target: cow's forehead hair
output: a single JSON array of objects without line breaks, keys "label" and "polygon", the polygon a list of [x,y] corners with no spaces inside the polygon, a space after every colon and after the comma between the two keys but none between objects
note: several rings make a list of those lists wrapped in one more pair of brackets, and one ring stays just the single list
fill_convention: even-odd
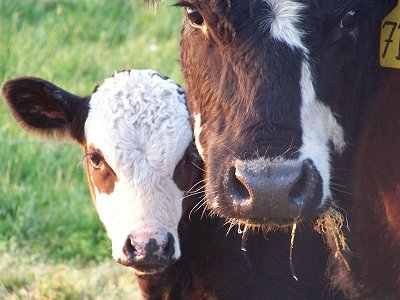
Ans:
[{"label": "cow's forehead hair", "polygon": [[303,44],[302,40],[305,34],[305,32],[300,29],[301,13],[305,6],[300,2],[289,0],[264,0],[268,5],[272,11],[266,11],[265,16],[260,22],[260,25],[264,31],[270,29],[270,33],[273,38],[288,45],[291,49],[299,49],[306,55],[308,54],[308,50]]},{"label": "cow's forehead hair", "polygon": [[108,163],[119,176],[133,178],[140,181],[141,176],[144,181],[149,182],[149,176],[156,180],[158,176],[171,176],[177,161],[182,157],[185,150],[192,138],[188,114],[185,104],[184,94],[182,89],[170,80],[161,77],[155,72],[151,70],[132,70],[118,73],[107,79],[103,83],[91,97],[89,113],[85,125],[85,132],[87,143],[92,145],[101,150]]},{"label": "cow's forehead hair", "polygon": [[[344,8],[349,7],[356,5],[360,3],[369,3],[374,1],[376,0],[334,0],[336,1],[328,0],[287,0],[289,1],[284,0],[280,1],[281,0],[277,0],[275,1],[282,2],[292,2],[292,3],[304,6],[304,8],[322,8],[333,9],[336,11],[340,10],[340,8]],[[255,6],[259,2],[263,2],[267,3],[272,2],[269,0],[248,0],[249,6],[250,8]],[[242,0],[233,0],[236,1],[244,1]]]},{"label": "cow's forehead hair", "polygon": [[[370,4],[378,1],[376,0],[316,0],[276,0],[279,2],[291,2],[294,4],[302,5],[308,8],[313,8],[330,9],[336,11],[340,10],[340,8],[348,8],[360,4]],[[263,2],[268,4],[271,0],[191,0],[187,1],[194,5],[198,5],[201,7],[207,7],[220,11],[225,11],[228,15],[231,8],[239,3],[242,5],[247,5],[250,10],[254,10],[255,8],[259,7],[259,4]],[[221,8],[226,8],[222,10]]]},{"label": "cow's forehead hair", "polygon": [[[291,48],[300,50],[306,55],[310,52],[303,43],[303,39],[310,27],[302,28],[301,23],[307,23],[307,14],[309,9],[316,9],[329,14],[336,14],[345,12],[348,9],[355,7],[359,0],[337,0],[333,1],[329,0],[305,0],[301,1],[297,0],[259,0],[259,2],[264,2],[268,7],[261,12],[262,17],[257,16],[262,31],[269,31],[272,38],[285,43]],[[257,1],[250,1],[249,6],[254,6]]]}]

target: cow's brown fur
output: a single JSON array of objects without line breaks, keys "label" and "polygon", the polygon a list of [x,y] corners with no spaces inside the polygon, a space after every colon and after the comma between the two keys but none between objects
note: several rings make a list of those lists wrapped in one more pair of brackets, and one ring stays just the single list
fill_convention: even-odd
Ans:
[{"label": "cow's brown fur", "polygon": [[351,235],[354,240],[354,255],[353,262],[354,276],[365,297],[370,297],[374,299],[394,299],[400,297],[400,160],[399,156],[400,142],[400,71],[393,71],[382,91],[368,123],[360,150],[357,164],[354,203],[352,210],[353,216],[351,223]]}]

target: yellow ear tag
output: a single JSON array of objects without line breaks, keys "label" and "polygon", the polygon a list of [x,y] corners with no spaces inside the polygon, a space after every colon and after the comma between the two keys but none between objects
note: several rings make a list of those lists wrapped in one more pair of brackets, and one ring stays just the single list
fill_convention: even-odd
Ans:
[{"label": "yellow ear tag", "polygon": [[399,0],[397,5],[383,20],[381,26],[380,51],[380,65],[383,67],[393,68],[400,69],[400,0]]}]

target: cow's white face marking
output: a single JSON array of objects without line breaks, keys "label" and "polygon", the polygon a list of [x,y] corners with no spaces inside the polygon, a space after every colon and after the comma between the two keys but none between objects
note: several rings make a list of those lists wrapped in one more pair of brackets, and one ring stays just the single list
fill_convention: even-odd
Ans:
[{"label": "cow's white face marking", "polygon": [[327,199],[331,197],[330,187],[330,182],[331,178],[330,173],[330,151],[329,142],[332,142],[335,151],[342,153],[345,147],[343,128],[338,124],[329,107],[324,104],[317,99],[313,83],[310,66],[305,60],[302,64],[301,77],[301,83],[300,81],[302,100],[301,112],[302,138],[303,142],[300,150],[300,159],[311,159],[314,163],[322,178],[323,184],[323,197],[321,205],[325,203]]},{"label": "cow's white face marking", "polygon": [[175,167],[193,138],[183,93],[178,93],[176,85],[158,76],[151,70],[141,71],[133,70],[114,74],[115,76],[106,80],[91,97],[89,114],[85,124],[85,134],[88,147],[99,149],[107,164],[115,173],[115,182],[111,193],[106,193],[96,185],[95,175],[88,173],[93,186],[96,208],[112,242],[113,256],[116,260],[121,257],[124,244],[129,234],[139,234],[150,238],[160,236],[166,231],[173,234],[175,242],[175,252],[173,258],[179,258],[180,252],[177,228],[181,213],[181,201],[183,194],[174,183],[172,178]]},{"label": "cow's white face marking", "polygon": [[[299,150],[300,154],[298,160],[299,163],[310,158],[320,175],[322,180],[323,190],[323,197],[320,206],[321,208],[331,197],[330,185],[331,175],[331,169],[330,142],[333,144],[334,150],[340,154],[344,151],[345,145],[343,128],[338,124],[329,107],[318,100],[315,91],[311,73],[310,66],[305,60],[302,64],[300,84],[302,101],[301,111],[302,144]],[[256,168],[266,166],[272,162],[277,163],[277,159],[272,160],[268,158],[261,158],[253,161],[246,162]],[[284,164],[292,163],[289,161]]]},{"label": "cow's white face marking", "polygon": [[316,95],[309,63],[307,61],[309,51],[303,43],[302,39],[305,33],[300,29],[299,24],[301,20],[301,12],[304,8],[304,5],[296,1],[288,0],[265,0],[270,6],[272,12],[266,19],[262,21],[262,26],[270,27],[270,33],[273,38],[277,40],[285,43],[292,49],[297,49],[301,50],[305,58],[302,65],[300,84],[302,101],[301,109],[302,143],[299,160],[311,159],[315,165],[321,176],[323,183],[323,197],[321,205],[322,207],[331,196],[330,185],[331,176],[330,159],[330,151],[329,142],[332,142],[335,151],[342,153],[345,146],[343,129],[337,122],[329,107],[318,100]]},{"label": "cow's white face marking", "polygon": [[301,18],[301,12],[304,8],[304,5],[296,1],[288,0],[263,0],[267,2],[272,11],[268,11],[264,19],[260,21],[263,30],[270,28],[271,37],[279,41],[287,44],[290,48],[294,49],[296,48],[300,50],[306,55],[308,54],[308,49],[304,45],[302,41],[304,34],[301,30],[299,25]]}]

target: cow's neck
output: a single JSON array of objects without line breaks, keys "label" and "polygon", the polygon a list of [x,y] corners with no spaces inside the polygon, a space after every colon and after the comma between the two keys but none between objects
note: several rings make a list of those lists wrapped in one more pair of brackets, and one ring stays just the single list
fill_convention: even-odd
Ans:
[{"label": "cow's neck", "polygon": [[354,201],[352,209],[354,215],[351,224],[355,247],[354,265],[356,279],[361,289],[369,296],[375,297],[386,296],[395,291],[400,292],[400,173],[400,161],[399,157],[400,141],[399,135],[400,131],[400,71],[393,71],[384,83],[378,95],[378,99],[371,114],[367,127],[365,131],[357,160],[356,178],[354,192]]},{"label": "cow's neck", "polygon": [[[383,80],[376,82],[380,89],[366,101],[366,106],[363,111],[363,120],[360,124],[353,144],[359,147],[350,146],[344,156],[340,158],[337,164],[336,178],[341,178],[344,192],[335,192],[335,199],[340,207],[345,211],[350,230],[344,228],[346,238],[351,252],[343,254],[349,264],[350,270],[343,260],[333,260],[331,277],[334,286],[339,287],[349,298],[366,297],[387,297],[395,290],[400,291],[399,283],[400,277],[400,263],[400,217],[395,217],[391,220],[388,219],[387,208],[394,213],[391,216],[400,216],[400,159],[397,158],[400,147],[400,119],[398,113],[400,109],[400,71],[386,71],[381,72]],[[334,252],[336,248],[333,242],[331,247]]]}]

